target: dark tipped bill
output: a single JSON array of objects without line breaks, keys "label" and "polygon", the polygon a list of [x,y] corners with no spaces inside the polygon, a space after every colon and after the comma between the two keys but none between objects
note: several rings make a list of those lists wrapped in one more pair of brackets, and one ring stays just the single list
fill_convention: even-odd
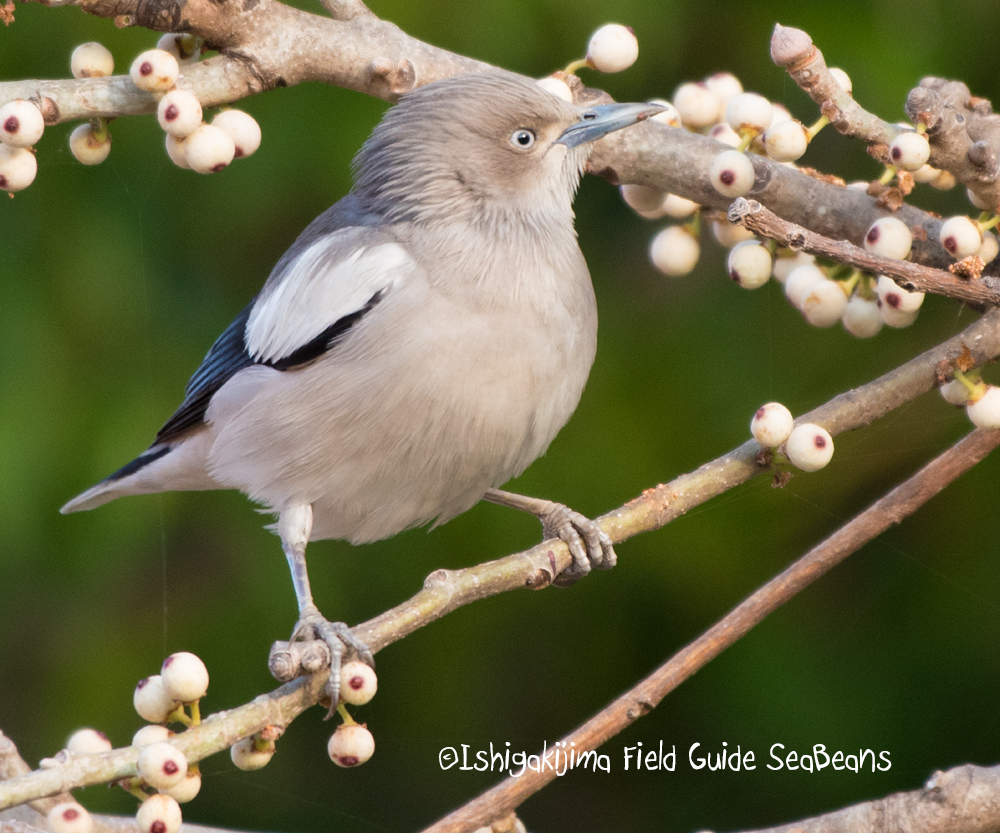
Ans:
[{"label": "dark tipped bill", "polygon": [[570,148],[594,141],[611,132],[627,127],[665,110],[664,106],[648,103],[619,103],[591,107],[583,111],[580,121],[566,128],[556,141]]}]

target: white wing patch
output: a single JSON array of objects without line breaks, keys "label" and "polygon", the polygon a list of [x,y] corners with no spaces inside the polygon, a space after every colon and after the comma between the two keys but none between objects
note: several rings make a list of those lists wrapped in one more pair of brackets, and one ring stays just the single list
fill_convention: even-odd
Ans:
[{"label": "white wing patch", "polygon": [[304,251],[274,289],[262,297],[251,312],[246,329],[246,344],[250,356],[258,362],[278,361],[318,336],[336,321],[361,309],[378,292],[399,283],[417,265],[398,243],[383,243],[372,246],[361,245],[345,256],[337,257],[344,246],[343,238],[320,240]]}]

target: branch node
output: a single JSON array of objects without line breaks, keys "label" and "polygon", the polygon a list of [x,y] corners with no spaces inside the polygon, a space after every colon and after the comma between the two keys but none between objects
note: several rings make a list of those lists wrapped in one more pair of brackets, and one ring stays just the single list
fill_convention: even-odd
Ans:
[{"label": "branch node", "polygon": [[370,62],[368,69],[373,81],[379,86],[385,88],[387,92],[386,98],[394,99],[413,88],[416,84],[416,71],[413,63],[407,57],[396,60],[386,56],[379,56]]},{"label": "branch node", "polygon": [[816,50],[810,37],[807,33],[801,30],[776,24],[773,31],[770,46],[770,52],[772,60],[778,67],[787,68],[794,64],[801,63],[812,57]]}]

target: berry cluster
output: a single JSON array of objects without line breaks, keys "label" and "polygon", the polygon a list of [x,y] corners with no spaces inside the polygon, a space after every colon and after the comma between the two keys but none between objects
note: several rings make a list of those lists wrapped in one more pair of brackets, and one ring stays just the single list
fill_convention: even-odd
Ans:
[{"label": "berry cluster", "polygon": [[797,468],[806,472],[814,472],[826,466],[832,458],[834,447],[831,435],[822,427],[809,422],[795,426],[791,412],[782,403],[772,402],[760,407],[755,413],[750,424],[751,435],[765,448],[778,451],[783,445],[785,457]]}]

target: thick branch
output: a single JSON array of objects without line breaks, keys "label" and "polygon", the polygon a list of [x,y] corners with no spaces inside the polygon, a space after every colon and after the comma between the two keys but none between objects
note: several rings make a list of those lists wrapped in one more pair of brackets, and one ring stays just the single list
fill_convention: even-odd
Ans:
[{"label": "thick branch", "polygon": [[[577,755],[595,749],[656,707],[664,697],[773,612],[877,535],[909,515],[1000,445],[1000,430],[986,431],[976,430],[945,452],[763,586],[696,640],[678,652],[652,674],[563,739],[564,748],[576,748]],[[557,777],[555,769],[538,768],[507,779],[424,831],[424,833],[465,833],[515,810],[521,803]]]},{"label": "thick branch", "polygon": [[739,198],[729,207],[728,222],[742,224],[752,232],[774,239],[781,245],[797,251],[804,251],[850,265],[867,272],[890,276],[906,288],[944,295],[975,305],[997,306],[1000,302],[1000,280],[993,278],[970,280],[960,278],[950,272],[873,254],[847,241],[828,238],[793,223],[785,221],[754,200]]}]

